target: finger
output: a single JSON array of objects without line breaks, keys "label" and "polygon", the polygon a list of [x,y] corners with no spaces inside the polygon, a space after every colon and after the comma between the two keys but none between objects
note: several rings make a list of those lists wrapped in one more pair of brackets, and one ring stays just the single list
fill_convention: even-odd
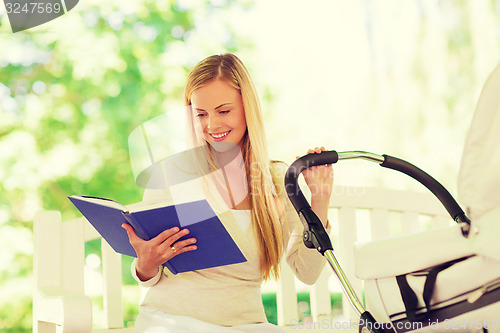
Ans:
[{"label": "finger", "polygon": [[172,257],[174,257],[180,254],[185,252],[197,250],[197,246],[195,245],[189,245],[191,246],[186,246],[179,249],[178,250],[176,245],[175,247],[176,251],[174,252]]},{"label": "finger", "polygon": [[189,231],[188,229],[184,229],[172,235],[166,239],[163,243],[167,245],[168,246],[170,246],[176,242],[177,240],[186,235],[190,232]]},{"label": "finger", "polygon": [[179,228],[177,227],[172,227],[174,228],[167,229],[162,232],[151,240],[154,241],[155,244],[160,244],[162,243],[173,235],[179,232]]},{"label": "finger", "polygon": [[191,238],[184,240],[173,243],[170,247],[175,249],[176,251],[176,252],[181,250],[183,248],[195,244],[197,240],[194,238]]},{"label": "finger", "polygon": [[140,240],[140,238],[136,235],[135,231],[132,226],[126,223],[123,223],[122,225],[122,229],[123,228],[126,230],[130,243],[134,242],[138,240]]},{"label": "finger", "polygon": [[313,149],[309,149],[307,152],[307,154],[316,153],[320,153],[326,149],[323,147],[316,147]]}]

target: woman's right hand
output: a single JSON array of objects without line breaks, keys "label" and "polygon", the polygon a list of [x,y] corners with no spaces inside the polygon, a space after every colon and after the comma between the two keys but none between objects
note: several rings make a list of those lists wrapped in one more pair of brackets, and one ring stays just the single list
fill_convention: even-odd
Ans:
[{"label": "woman's right hand", "polygon": [[177,242],[179,238],[183,237],[189,233],[188,229],[181,230],[177,227],[165,230],[157,236],[148,241],[143,240],[137,236],[132,226],[125,223],[122,226],[127,232],[129,240],[137,255],[136,270],[138,278],[142,281],[146,281],[152,278],[157,274],[159,266],[179,254],[197,249],[195,238],[191,238]]}]

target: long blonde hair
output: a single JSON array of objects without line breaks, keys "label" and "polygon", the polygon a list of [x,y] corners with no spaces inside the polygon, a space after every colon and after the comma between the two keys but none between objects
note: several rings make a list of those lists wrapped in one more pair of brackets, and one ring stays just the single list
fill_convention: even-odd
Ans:
[{"label": "long blonde hair", "polygon": [[[252,223],[259,243],[259,251],[262,275],[265,280],[279,275],[279,266],[284,250],[283,227],[280,221],[280,217],[283,213],[283,201],[280,194],[275,185],[275,180],[271,174],[267,146],[265,138],[263,119],[260,104],[257,93],[249,73],[239,58],[232,54],[212,55],[198,63],[188,75],[184,93],[186,106],[191,106],[191,97],[194,91],[211,81],[217,79],[225,82],[240,92],[242,99],[247,128],[243,139],[242,152],[250,195]],[[196,132],[192,113],[188,107],[188,117],[190,125],[191,136],[196,142],[190,142],[194,145],[206,144],[202,134]]]}]

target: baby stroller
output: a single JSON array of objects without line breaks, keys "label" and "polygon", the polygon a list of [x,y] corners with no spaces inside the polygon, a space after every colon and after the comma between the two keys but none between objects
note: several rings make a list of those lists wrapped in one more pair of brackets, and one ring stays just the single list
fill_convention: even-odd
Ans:
[{"label": "baby stroller", "polygon": [[[500,64],[490,76],[482,91],[465,145],[459,176],[459,195],[467,210],[467,215],[444,187],[427,173],[406,161],[390,156],[357,151],[343,152],[330,151],[301,157],[289,167],[285,179],[287,194],[304,224],[304,242],[307,247],[316,249],[325,256],[338,278],[344,292],[360,317],[359,332],[393,332],[422,331],[500,332],[500,114]],[[401,172],[417,180],[430,190],[443,205],[456,224],[444,229],[438,229],[423,233],[376,241],[361,245],[355,249],[356,276],[365,281],[365,293],[370,295],[372,304],[376,305],[370,312],[365,309],[350,284],[336,258],[328,235],[299,188],[297,180],[300,173],[310,166],[331,164],[348,159],[362,159],[377,163],[383,167]],[[427,245],[423,249],[422,240]]]}]

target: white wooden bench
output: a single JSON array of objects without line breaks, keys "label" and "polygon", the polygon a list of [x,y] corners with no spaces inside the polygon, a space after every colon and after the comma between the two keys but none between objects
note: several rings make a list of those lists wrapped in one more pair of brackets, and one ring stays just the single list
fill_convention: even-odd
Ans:
[{"label": "white wooden bench", "polygon": [[[134,329],[124,327],[123,315],[121,258],[102,240],[102,247],[104,330],[96,329],[93,321],[91,300],[84,292],[84,243],[99,238],[99,235],[84,218],[63,222],[58,211],[42,211],[36,215],[34,223],[35,247],[34,264],[33,331],[41,333],[56,332],[130,332]],[[376,188],[352,187],[336,186],[332,197],[329,214],[329,219],[333,226],[331,235],[336,256],[361,299],[363,294],[362,282],[354,276],[353,244],[358,240],[378,239],[403,233],[412,233],[420,230],[427,224],[433,226],[442,226],[450,223],[445,210],[431,194]],[[278,325],[290,332],[295,332],[300,328],[307,328],[307,332],[325,332],[339,330],[356,331],[352,324],[358,320],[348,301],[343,297],[342,318],[332,318],[330,298],[331,286],[337,285],[331,269],[328,264],[316,284],[307,287],[299,285],[290,269],[285,263],[282,270],[282,275],[276,286]],[[299,326],[299,317],[296,285],[309,291],[310,295],[311,317],[305,326]],[[369,296],[366,305],[370,309]]]}]

